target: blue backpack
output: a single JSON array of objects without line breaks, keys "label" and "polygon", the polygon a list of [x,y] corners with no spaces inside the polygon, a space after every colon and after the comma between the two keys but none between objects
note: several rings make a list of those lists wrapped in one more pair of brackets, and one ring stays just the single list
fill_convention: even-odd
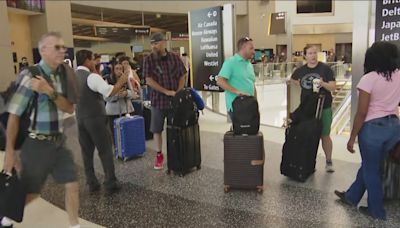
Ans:
[{"label": "blue backpack", "polygon": [[190,88],[193,99],[197,106],[198,110],[203,110],[205,107],[205,105],[203,100],[196,90],[192,88]]}]

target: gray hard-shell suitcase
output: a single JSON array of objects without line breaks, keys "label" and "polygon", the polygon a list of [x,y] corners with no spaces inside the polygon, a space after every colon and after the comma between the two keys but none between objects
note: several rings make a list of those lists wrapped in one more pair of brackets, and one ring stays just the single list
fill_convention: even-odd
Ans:
[{"label": "gray hard-shell suitcase", "polygon": [[260,131],[257,135],[235,135],[232,131],[228,131],[224,136],[224,189],[226,193],[230,188],[247,189],[256,189],[261,193],[263,189],[263,177],[265,156],[263,135]]}]

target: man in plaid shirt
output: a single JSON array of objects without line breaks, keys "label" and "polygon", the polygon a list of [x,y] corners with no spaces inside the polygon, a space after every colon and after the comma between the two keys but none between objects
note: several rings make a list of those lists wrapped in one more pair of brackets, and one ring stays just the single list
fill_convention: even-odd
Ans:
[{"label": "man in plaid shirt", "polygon": [[144,59],[143,68],[143,74],[146,79],[147,84],[153,89],[151,95],[151,120],[150,131],[153,132],[157,147],[157,153],[154,168],[158,170],[162,169],[164,160],[162,152],[162,135],[165,119],[171,111],[170,102],[172,97],[175,96],[176,92],[183,89],[187,71],[180,57],[174,53],[168,52],[165,48],[165,37],[160,33],[153,33],[150,39],[152,49],[152,53]]},{"label": "man in plaid shirt", "polygon": [[[26,202],[28,203],[39,197],[40,192],[48,175],[51,174],[56,182],[65,186],[65,207],[69,217],[71,228],[79,228],[78,216],[79,200],[79,187],[78,187],[76,170],[71,151],[65,146],[66,138],[63,134],[63,119],[64,113],[73,113],[78,94],[73,94],[68,86],[72,85],[66,80],[67,75],[61,71],[59,66],[63,63],[66,48],[60,34],[55,32],[51,32],[43,35],[39,41],[38,46],[42,59],[40,63],[36,66],[41,75],[32,75],[29,70],[22,71],[20,75],[21,79],[19,85],[8,106],[9,117],[7,127],[7,137],[5,161],[3,169],[10,174],[14,168],[21,171],[21,180],[25,187],[27,193]],[[32,111],[31,120],[31,125],[29,128],[29,135],[25,140],[21,148],[20,163],[15,148],[16,137],[19,129],[20,118],[37,92],[37,112],[36,121],[33,118],[35,111]],[[12,227],[7,218],[3,218],[1,227]]]}]

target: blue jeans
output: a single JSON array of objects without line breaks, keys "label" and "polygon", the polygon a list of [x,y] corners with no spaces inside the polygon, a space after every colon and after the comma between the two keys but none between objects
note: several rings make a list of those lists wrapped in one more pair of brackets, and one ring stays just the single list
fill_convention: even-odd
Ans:
[{"label": "blue jeans", "polygon": [[359,145],[362,161],[360,169],[358,171],[356,179],[346,193],[346,199],[354,205],[358,205],[366,190],[368,193],[368,208],[371,215],[375,218],[382,219],[386,219],[386,213],[383,204],[383,193],[380,170],[380,166],[387,153],[400,139],[400,123],[397,117],[389,116],[375,119],[365,122],[358,136]]}]

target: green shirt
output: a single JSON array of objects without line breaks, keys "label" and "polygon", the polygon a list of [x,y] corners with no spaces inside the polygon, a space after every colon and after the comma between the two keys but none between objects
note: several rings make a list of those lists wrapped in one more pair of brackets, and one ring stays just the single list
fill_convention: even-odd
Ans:
[{"label": "green shirt", "polygon": [[[253,67],[249,60],[244,59],[243,57],[236,53],[235,55],[226,60],[223,64],[222,68],[219,73],[219,76],[225,78],[230,86],[234,87],[238,90],[251,95],[254,96],[254,91],[255,75]],[[225,91],[225,96],[227,111],[232,112],[232,103],[234,99],[235,99],[237,95],[228,91]]]}]

